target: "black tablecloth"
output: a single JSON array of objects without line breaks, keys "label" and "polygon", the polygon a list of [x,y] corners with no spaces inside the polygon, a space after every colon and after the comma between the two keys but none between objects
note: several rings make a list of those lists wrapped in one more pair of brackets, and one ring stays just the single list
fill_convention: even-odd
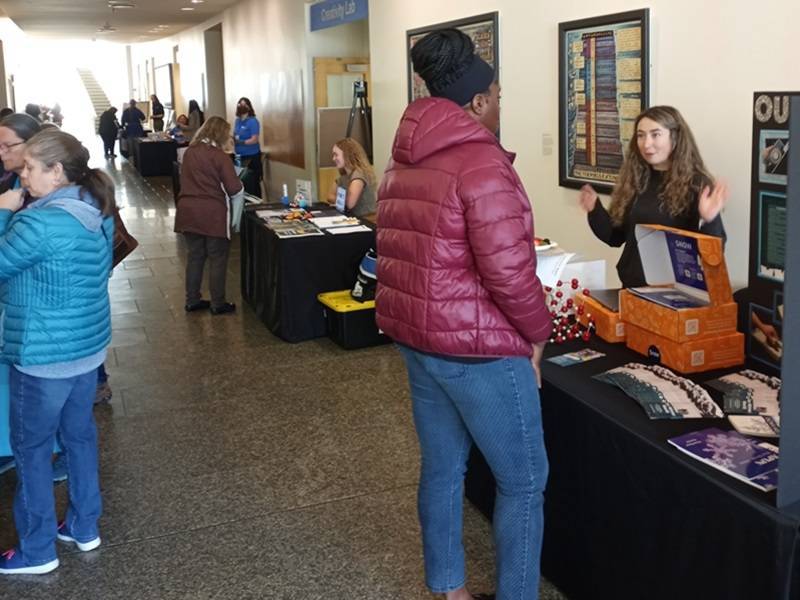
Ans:
[{"label": "black tablecloth", "polygon": [[172,175],[173,163],[177,158],[177,144],[174,140],[152,141],[143,141],[143,138],[129,138],[130,150],[136,168],[142,176]]},{"label": "black tablecloth", "polygon": [[[748,600],[800,598],[800,510],[778,511],[775,507],[776,492],[764,493],[690,458],[668,444],[667,438],[708,427],[730,428],[726,420],[714,419],[672,421],[650,421],[636,402],[614,387],[589,378],[593,375],[630,361],[643,362],[644,358],[623,347],[594,340],[591,345],[608,356],[585,363],[564,368],[545,362],[543,366],[542,412],[550,469],[545,505],[545,530],[542,563],[543,574],[573,599],[691,599]],[[468,498],[490,517],[494,501],[494,480],[479,451],[472,451],[466,484]],[[546,355],[565,353],[571,346],[550,346]],[[723,372],[712,372],[691,378],[698,381],[713,379]]]},{"label": "black tablecloth", "polygon": [[375,231],[335,235],[328,234],[294,239],[279,239],[254,212],[266,207],[247,208],[242,218],[241,233],[241,284],[243,297],[272,332],[288,342],[298,342],[326,335],[326,325],[322,308],[315,297],[320,293],[353,288],[360,260],[375,243]]}]

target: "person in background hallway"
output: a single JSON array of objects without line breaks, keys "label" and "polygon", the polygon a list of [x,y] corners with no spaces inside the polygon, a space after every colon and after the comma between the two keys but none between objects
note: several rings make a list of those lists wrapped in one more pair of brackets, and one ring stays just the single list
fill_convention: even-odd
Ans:
[{"label": "person in background hallway", "polygon": [[[0,574],[43,574],[57,568],[56,538],[85,552],[100,546],[98,523],[101,511],[96,428],[92,411],[99,365],[104,361],[111,336],[110,311],[107,280],[112,263],[114,184],[107,175],[88,166],[89,152],[71,135],[59,130],[42,131],[27,142],[22,173],[23,185],[36,200],[23,211],[21,191],[10,190],[0,196],[0,280],[7,286],[6,323],[3,333],[2,361],[12,365],[10,373],[11,417],[11,443],[17,465],[17,489],[14,501],[14,516],[19,545],[0,556]],[[52,485],[51,451],[57,431],[65,447],[69,477],[69,501],[65,520],[57,526]]]},{"label": "person in background hallway", "polygon": [[376,212],[375,183],[375,175],[372,167],[361,144],[352,138],[343,138],[335,143],[332,149],[332,159],[340,174],[336,181],[332,185],[328,195],[328,203],[343,205],[343,211],[347,216],[364,217],[372,215]]},{"label": "person in background hallway", "polygon": [[40,131],[41,123],[29,115],[21,113],[14,113],[0,120],[0,155],[5,171],[0,182],[0,194],[10,189],[18,189],[21,185],[19,176],[24,166],[23,160],[26,142]]},{"label": "person in background hallway", "polygon": [[116,117],[117,109],[112,106],[102,113],[99,122],[98,131],[104,143],[104,157],[117,157],[114,151],[117,137],[119,133],[120,125]]},{"label": "person in background hallway", "polygon": [[54,124],[61,128],[63,124],[63,117],[62,110],[59,103],[55,103],[50,112],[50,118]]},{"label": "person in background hallway", "polygon": [[431,591],[452,600],[474,598],[467,589],[462,531],[463,479],[472,443],[479,447],[498,483],[493,523],[498,600],[535,600],[538,596],[543,520],[543,493],[548,474],[539,398],[540,360],[553,326],[536,271],[532,208],[512,164],[513,156],[501,147],[496,136],[500,121],[500,89],[494,70],[475,53],[472,39],[457,29],[446,29],[430,33],[415,44],[411,52],[413,68],[425,82],[432,97],[416,100],[407,107],[395,135],[391,158],[378,193],[376,321],[380,329],[397,342],[407,365],[414,421],[422,454],[418,498],[426,582]]},{"label": "person in background hallway", "polygon": [[180,126],[184,136],[191,141],[197,132],[203,124],[205,120],[203,112],[200,109],[196,100],[190,100],[189,105],[188,126]]},{"label": "person in background hallway", "polygon": [[241,97],[237,103],[236,110],[236,118],[234,124],[234,131],[235,153],[240,156],[242,165],[247,171],[243,178],[246,193],[261,198],[261,182],[263,174],[259,136],[260,136],[260,125],[253,108],[251,101],[245,97]]},{"label": "person in background hallway", "polygon": [[42,113],[40,105],[33,103],[27,103],[25,109],[25,113],[29,115],[35,119],[40,122],[42,121],[41,113]]},{"label": "person in background hallway", "polygon": [[617,183],[614,187],[610,207],[606,210],[594,189],[588,184],[582,187],[579,197],[580,206],[586,212],[590,228],[600,240],[613,247],[625,246],[617,264],[617,271],[623,287],[634,287],[646,285],[635,233],[636,224],[658,224],[727,238],[720,214],[728,198],[728,188],[723,182],[715,182],[705,166],[690,128],[678,110],[669,106],[656,106],[647,109],[638,116],[634,124],[635,135],[630,140]]},{"label": "person in background hallway", "polygon": [[162,132],[164,129],[164,108],[155,94],[150,95],[151,103],[151,118],[153,122],[153,131],[158,132]]},{"label": "person in background hallway", "polygon": [[123,111],[121,121],[121,127],[125,130],[126,137],[131,138],[140,137],[144,137],[144,130],[142,124],[145,119],[144,113],[138,108],[135,100],[131,99],[129,103],[129,107]]},{"label": "person in background hallway", "polygon": [[[176,204],[175,231],[184,235],[188,251],[186,271],[186,299],[185,310],[189,312],[208,309],[215,315],[233,312],[236,305],[226,301],[225,292],[227,265],[230,242],[230,208],[227,196],[233,196],[244,188],[236,173],[233,164],[225,150],[231,139],[231,125],[220,117],[212,116],[199,130],[190,144],[183,158],[180,179],[180,193]],[[204,266],[207,258],[210,264],[209,279],[210,301],[202,299],[201,292]]]},{"label": "person in background hallway", "polygon": [[[10,108],[6,107],[1,109],[0,110],[0,120],[6,116],[13,114],[14,111]],[[0,179],[4,177],[5,173],[5,169],[0,159]]]},{"label": "person in background hallway", "polygon": [[187,128],[189,123],[188,118],[185,114],[181,114],[176,119],[176,124],[168,133],[176,142],[179,146],[188,144],[191,140],[184,136],[184,129]]}]

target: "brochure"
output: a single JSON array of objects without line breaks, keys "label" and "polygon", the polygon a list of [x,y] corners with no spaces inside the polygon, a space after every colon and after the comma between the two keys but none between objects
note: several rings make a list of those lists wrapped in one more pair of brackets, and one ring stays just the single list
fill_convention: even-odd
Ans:
[{"label": "brochure", "polygon": [[706,382],[707,387],[723,392],[723,406],[726,413],[749,415],[778,416],[780,412],[779,398],[781,387],[781,378],[770,376],[751,370],[744,370],[739,372]]},{"label": "brochure", "polygon": [[699,308],[708,306],[709,303],[686,293],[670,287],[640,287],[636,288],[629,288],[629,291],[640,297],[671,309]]},{"label": "brochure", "polygon": [[336,235],[347,234],[352,233],[363,232],[367,232],[372,231],[370,228],[364,225],[356,225],[354,226],[338,227],[334,227],[326,230],[331,234]]},{"label": "brochure", "polygon": [[605,354],[588,348],[579,351],[566,353],[561,355],[551,357],[547,359],[548,361],[563,367],[586,362],[606,355]]},{"label": "brochure", "polygon": [[615,385],[639,403],[650,419],[719,418],[724,416],[721,410],[714,402],[705,389],[691,381],[677,375],[665,367],[635,363],[629,363],[625,365],[594,376],[599,381]]},{"label": "brochure", "polygon": [[778,479],[778,447],[746,437],[737,432],[711,428],[669,439],[668,442],[686,454],[763,491],[776,490]]},{"label": "brochure", "polygon": [[268,222],[268,227],[274,231],[279,238],[295,238],[313,236],[320,236],[325,234],[312,223],[305,221],[296,220],[277,223]]},{"label": "brochure", "polygon": [[322,216],[314,217],[312,220],[320,229],[327,229],[339,227],[358,226],[360,223],[359,219],[354,217],[348,217],[341,215],[334,216]]},{"label": "brochure", "polygon": [[779,417],[764,416],[736,415],[732,415],[727,418],[739,433],[761,437],[765,437],[776,438],[780,437],[780,424]]}]

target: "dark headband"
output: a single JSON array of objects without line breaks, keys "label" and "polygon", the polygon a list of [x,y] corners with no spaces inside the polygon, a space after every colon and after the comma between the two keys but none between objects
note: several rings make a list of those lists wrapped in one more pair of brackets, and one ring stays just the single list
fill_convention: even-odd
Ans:
[{"label": "dark headband", "polygon": [[486,92],[495,78],[495,73],[493,68],[476,54],[467,70],[455,81],[443,89],[435,92],[431,91],[432,96],[447,98],[453,101],[460,106],[470,103],[475,95],[481,93]]}]

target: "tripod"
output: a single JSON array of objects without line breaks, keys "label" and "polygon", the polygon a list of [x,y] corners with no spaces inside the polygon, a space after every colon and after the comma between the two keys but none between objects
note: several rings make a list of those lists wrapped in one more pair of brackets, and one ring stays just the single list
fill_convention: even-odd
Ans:
[{"label": "tripod", "polygon": [[363,80],[354,81],[353,88],[353,96],[351,109],[346,133],[346,137],[351,137],[355,118],[357,113],[363,119],[363,123],[365,138],[365,151],[371,163],[373,159],[372,146],[372,120],[371,109],[367,100],[367,83]]}]

